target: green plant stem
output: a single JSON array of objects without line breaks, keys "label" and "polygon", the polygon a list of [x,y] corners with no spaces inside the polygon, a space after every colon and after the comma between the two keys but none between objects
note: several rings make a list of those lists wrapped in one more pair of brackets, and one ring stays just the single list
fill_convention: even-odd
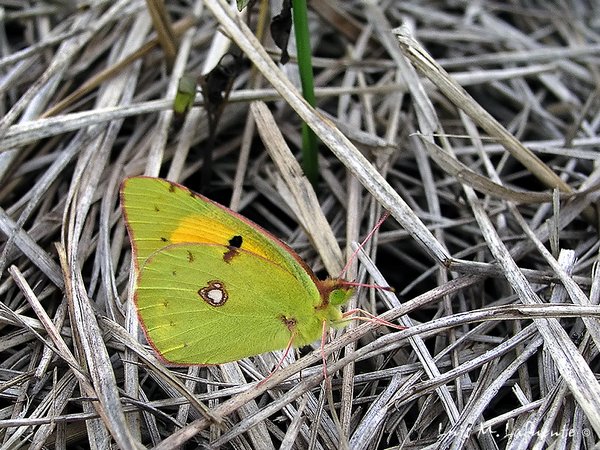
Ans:
[{"label": "green plant stem", "polygon": [[[292,0],[293,20],[295,31],[298,64],[303,96],[310,105],[314,107],[316,104],[316,99],[314,91],[314,83],[309,29],[306,0]],[[303,167],[305,174],[313,186],[315,186],[318,178],[318,141],[316,135],[304,122],[302,130],[302,143]]]}]

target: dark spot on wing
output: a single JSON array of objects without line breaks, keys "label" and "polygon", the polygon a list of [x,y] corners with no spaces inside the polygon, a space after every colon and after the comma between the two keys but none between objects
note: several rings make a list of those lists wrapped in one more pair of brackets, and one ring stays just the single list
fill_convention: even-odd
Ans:
[{"label": "dark spot on wing", "polygon": [[283,323],[290,332],[294,332],[297,324],[297,320],[295,318],[291,317],[286,317],[285,315],[281,315],[280,317],[279,315],[279,320]]},{"label": "dark spot on wing", "polygon": [[234,257],[238,255],[239,253],[236,247],[228,246],[228,250],[223,254],[223,259],[226,263],[230,263]]},{"label": "dark spot on wing", "polygon": [[229,240],[229,244],[231,247],[240,248],[241,248],[243,240],[241,235],[235,235]]},{"label": "dark spot on wing", "polygon": [[227,241],[230,243],[227,247],[229,249],[223,254],[223,259],[226,263],[230,263],[234,257],[239,254],[238,249],[241,248],[242,242],[242,236],[236,235]]}]

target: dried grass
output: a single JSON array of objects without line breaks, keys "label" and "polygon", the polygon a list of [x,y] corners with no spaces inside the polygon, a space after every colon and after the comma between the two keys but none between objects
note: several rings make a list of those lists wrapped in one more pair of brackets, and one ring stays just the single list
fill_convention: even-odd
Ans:
[{"label": "dried grass", "polygon": [[[600,12],[594,2],[379,2],[311,2],[319,111],[307,106],[292,83],[298,78],[293,62],[283,67],[273,63],[274,45],[260,43],[241,18],[221,0],[168,2],[166,15],[159,1],[97,2],[88,7],[75,7],[75,2],[2,2],[0,45],[0,140],[0,448],[173,448],[177,447],[365,449],[386,448],[593,448],[600,434],[600,387],[597,376],[600,343],[597,214],[599,99]],[[335,415],[327,398],[319,348],[293,356],[265,382],[257,386],[281,356],[278,352],[214,367],[165,367],[142,340],[131,298],[130,250],[118,203],[118,186],[127,175],[161,175],[195,187],[209,130],[200,99],[182,121],[170,109],[182,72],[202,73],[230,49],[226,35],[255,65],[237,79],[220,124],[214,156],[213,195],[283,237],[315,268],[337,275],[356,245],[386,209],[392,215],[353,266],[352,278],[397,287],[397,293],[363,289],[351,304],[408,327],[399,332],[374,322],[353,323],[325,345]],[[300,140],[300,118],[310,125],[323,143],[320,184],[315,192],[300,174],[295,157]],[[223,422],[219,425],[204,418],[202,402]]]}]

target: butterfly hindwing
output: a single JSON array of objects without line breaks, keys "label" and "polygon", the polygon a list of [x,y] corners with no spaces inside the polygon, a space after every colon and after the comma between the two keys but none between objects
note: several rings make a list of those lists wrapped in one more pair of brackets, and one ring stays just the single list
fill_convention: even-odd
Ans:
[{"label": "butterfly hindwing", "polygon": [[321,300],[317,289],[308,290],[284,269],[262,257],[243,250],[227,257],[230,247],[211,244],[177,244],[168,246],[152,254],[146,261],[138,277],[135,297],[139,314],[149,340],[165,360],[181,364],[217,364],[283,348],[288,344],[293,333],[299,333],[298,342],[312,342],[321,335],[321,322],[315,315],[315,308]]}]

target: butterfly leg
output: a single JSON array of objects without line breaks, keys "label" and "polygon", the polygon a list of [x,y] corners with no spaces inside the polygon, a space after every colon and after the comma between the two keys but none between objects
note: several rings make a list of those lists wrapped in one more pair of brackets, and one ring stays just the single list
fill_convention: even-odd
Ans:
[{"label": "butterfly leg", "polygon": [[322,330],[321,343],[320,347],[323,364],[322,366],[323,368],[323,373],[324,381],[327,381],[328,378],[327,373],[327,356],[325,353],[324,348],[326,343],[327,337],[327,332],[328,330],[326,321],[322,321]]},{"label": "butterfly leg", "polygon": [[293,332],[291,335],[287,345],[282,356],[279,360],[275,367],[264,379],[259,382],[257,386],[261,386],[264,383],[282,366],[283,362],[287,357],[293,345],[296,335],[297,334]]}]

